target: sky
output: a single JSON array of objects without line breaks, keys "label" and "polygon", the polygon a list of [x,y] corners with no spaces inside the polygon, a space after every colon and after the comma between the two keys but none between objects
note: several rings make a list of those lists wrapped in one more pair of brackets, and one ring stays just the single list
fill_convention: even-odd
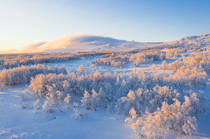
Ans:
[{"label": "sky", "polygon": [[119,39],[128,40],[156,42],[163,41],[171,41],[186,36],[210,33],[210,0],[0,0],[0,50],[19,49],[24,46],[33,43],[41,41],[49,41],[71,34],[98,34]]}]

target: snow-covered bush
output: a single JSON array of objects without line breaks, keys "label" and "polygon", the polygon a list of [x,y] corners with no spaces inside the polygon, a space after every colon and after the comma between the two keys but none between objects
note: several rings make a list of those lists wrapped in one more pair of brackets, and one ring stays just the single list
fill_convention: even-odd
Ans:
[{"label": "snow-covered bush", "polygon": [[38,74],[44,73],[42,74],[55,73],[57,74],[62,73],[67,73],[65,69],[66,68],[56,68],[58,67],[52,68],[42,65],[35,65],[33,66],[23,66],[15,68],[9,69],[4,69],[4,70],[0,72],[0,83],[1,87],[8,86],[12,86],[22,84],[29,83],[31,78],[31,77],[35,77]]},{"label": "snow-covered bush", "polygon": [[205,86],[207,77],[207,73],[204,71],[202,67],[198,67],[194,66],[190,67],[184,66],[180,66],[182,67],[179,67],[175,73],[170,75],[170,76],[164,78],[165,80],[172,81],[170,80],[177,82],[183,83],[187,86],[194,87],[200,87]]},{"label": "snow-covered bush", "polygon": [[46,63],[50,63],[61,62],[68,61],[72,60],[79,59],[82,57],[91,57],[95,55],[99,55],[102,53],[96,52],[90,52],[86,53],[55,53],[41,54],[37,53],[33,54],[16,54],[0,55],[0,69],[7,69],[21,66],[26,65],[30,65]]},{"label": "snow-covered bush", "polygon": [[21,66],[25,65],[29,65],[45,63],[56,62],[66,61],[69,60],[78,59],[79,57],[75,55],[66,53],[62,54],[56,53],[57,54],[53,53],[55,54],[21,54],[5,55],[1,58],[0,56],[1,63],[0,64],[0,68],[7,69]]},{"label": "snow-covered bush", "polygon": [[176,59],[179,53],[186,51],[185,50],[185,48],[181,48],[180,47],[176,48],[164,48],[162,51],[166,52],[166,58],[169,59]]},{"label": "snow-covered bush", "polygon": [[136,113],[141,114],[145,112],[146,111],[152,112],[156,110],[159,106],[160,107],[163,102],[168,102],[166,103],[171,104],[176,97],[176,99],[179,97],[180,93],[179,93],[175,90],[166,86],[161,87],[161,86],[156,85],[153,89],[147,89],[139,88],[135,91],[130,90],[126,97],[121,97],[118,101],[118,102],[116,106],[119,113],[123,113],[128,114],[131,108],[133,108],[138,112]]},{"label": "snow-covered bush", "polygon": [[99,65],[103,65],[117,67],[123,66],[125,64],[129,62],[129,58],[127,54],[113,54],[108,57],[98,58],[97,58],[94,63]]},{"label": "snow-covered bush", "polygon": [[174,85],[190,87],[197,88],[205,87],[206,86],[206,82],[208,79],[209,70],[210,62],[210,55],[206,53],[200,54],[199,52],[197,55],[197,53],[193,56],[188,56],[184,57],[183,55],[182,59],[179,59],[173,62],[168,64],[167,64],[164,60],[160,66],[160,69],[163,70],[167,70],[168,73],[164,75],[159,74],[160,71],[157,71],[156,77],[153,75],[151,75],[166,83],[172,83],[172,81]]},{"label": "snow-covered bush", "polygon": [[84,70],[84,66],[82,65],[81,64],[78,68],[78,72],[82,73]]},{"label": "snow-covered bush", "polygon": [[196,116],[204,112],[204,99],[202,94],[191,91],[183,92],[178,92],[166,86],[156,86],[151,90],[144,90],[141,88],[135,91],[130,91],[127,96],[128,97],[123,97],[119,99],[117,107],[123,112],[127,112],[125,113],[131,115],[125,120],[129,125],[136,133],[139,138],[146,138],[153,139],[158,138],[158,139],[166,137],[171,134],[191,135],[196,129]]},{"label": "snow-covered bush", "polygon": [[101,100],[101,97],[98,95],[101,95],[101,93],[98,94],[93,88],[90,95],[86,90],[85,90],[84,94],[81,100],[82,104],[83,107],[89,110],[92,109],[90,110],[95,110],[95,112],[100,105],[100,102],[103,106],[102,102],[103,103]]},{"label": "snow-covered bush", "polygon": [[209,71],[210,69],[210,54],[207,50],[201,53],[196,54],[198,53],[194,54],[196,55],[185,57],[183,57],[183,63],[186,65],[188,65],[192,67],[195,66],[201,66],[205,71]]},{"label": "snow-covered bush", "polygon": [[161,65],[160,68],[162,70],[168,70],[169,68],[169,67],[165,60],[164,60]]},{"label": "snow-covered bush", "polygon": [[191,100],[187,97],[185,97],[185,100],[182,104],[179,100],[175,99],[174,103],[170,104],[170,105],[165,102],[163,102],[161,108],[159,108],[154,112],[153,113],[147,112],[141,116],[137,117],[138,116],[133,116],[134,114],[130,112],[130,117],[127,118],[126,121],[136,133],[139,138],[143,138],[158,139],[162,138],[167,137],[167,135],[173,134],[180,135],[178,134],[185,135],[191,135],[196,129],[196,117],[193,113],[192,111],[193,107],[190,106],[192,100]]},{"label": "snow-covered bush", "polygon": [[173,73],[169,75],[171,76],[165,77],[164,76],[164,80],[169,81],[179,82],[181,84],[185,84],[186,86],[197,87],[201,87],[205,86],[206,82],[206,81],[208,77],[207,73],[209,70],[210,62],[209,64],[210,59],[208,55],[207,54],[203,55],[197,54],[199,55],[193,56],[183,57],[183,59],[182,61],[178,60],[169,64],[163,63],[162,62],[161,69],[168,69],[173,71]]},{"label": "snow-covered bush", "polygon": [[[185,86],[181,88],[177,88],[178,90],[173,89],[177,82],[170,82],[166,81],[161,78],[159,79],[148,77],[142,76],[143,72],[139,75],[133,75],[128,79],[124,79],[116,74],[115,75],[108,73],[100,74],[98,71],[93,74],[83,74],[69,73],[68,75],[58,74],[60,75],[52,74],[44,75],[42,74],[38,75],[34,78],[31,79],[30,87],[35,94],[40,97],[48,99],[52,104],[58,103],[67,102],[68,94],[74,101],[76,97],[80,99],[83,106],[88,109],[96,110],[99,108],[115,108],[119,113],[123,113],[127,114],[131,108],[135,108],[138,113],[144,113],[146,110],[150,112],[154,112],[164,101],[168,104],[172,104],[174,99],[180,99],[180,96],[186,95],[183,90]],[[163,85],[165,84],[169,84],[169,86]],[[196,96],[196,93],[193,94]],[[197,99],[200,100],[200,98]]]},{"label": "snow-covered bush", "polygon": [[[46,98],[48,99],[53,103],[58,103],[63,102],[65,98],[64,97],[68,94],[72,97],[70,98],[76,97],[81,99],[84,95],[84,101],[81,101],[85,103],[86,97],[90,97],[92,107],[101,107],[105,108],[106,107],[111,106],[112,103],[116,101],[119,95],[126,94],[126,92],[125,92],[121,94],[117,94],[116,90],[120,88],[121,86],[120,82],[117,80],[120,80],[118,76],[112,76],[112,74],[104,73],[106,74],[101,74],[97,71],[93,74],[88,74],[80,75],[82,74],[69,73],[68,75],[58,74],[60,75],[52,74],[44,75],[42,74],[38,75],[34,78],[31,79],[30,89],[38,96],[42,98]],[[100,103],[96,102],[100,100]],[[92,109],[97,109],[95,108],[89,108]],[[88,95],[89,92],[92,93]],[[89,98],[87,98],[88,100],[89,102]]]},{"label": "snow-covered bush", "polygon": [[163,54],[161,51],[155,50],[149,50],[151,51],[146,51],[140,52],[136,54],[131,55],[130,57],[130,61],[132,61],[137,65],[144,63],[148,63],[150,62],[164,60],[165,58],[164,52]]}]

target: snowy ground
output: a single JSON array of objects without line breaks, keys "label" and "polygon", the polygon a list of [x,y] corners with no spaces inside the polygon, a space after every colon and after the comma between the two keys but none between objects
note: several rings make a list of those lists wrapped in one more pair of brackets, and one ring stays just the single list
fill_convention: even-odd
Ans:
[{"label": "snowy ground", "polygon": [[35,109],[31,107],[34,100],[32,97],[24,93],[25,91],[25,87],[18,87],[14,88],[10,88],[1,90],[0,95],[0,136],[1,139],[37,139],[51,139],[70,138],[87,139],[85,138],[96,139],[100,138],[103,139],[108,139],[106,138],[115,139],[117,138],[122,139],[126,139],[133,138],[133,134],[131,130],[127,127],[125,125],[122,117],[104,112],[90,113],[86,113],[85,116],[79,119],[75,118],[71,111],[67,111],[59,113],[53,114],[46,113]]},{"label": "snowy ground", "polygon": [[[124,75],[125,75],[133,71],[133,70],[137,70],[139,68],[147,68],[152,65],[150,64],[143,64],[134,67],[134,66],[133,62],[132,64],[130,63],[124,66],[120,67],[106,66],[94,64],[95,59],[100,57],[96,56],[98,57],[85,58],[77,59],[78,60],[73,60],[69,62],[68,61],[66,62],[53,63],[49,63],[45,64],[45,65],[53,67],[55,66],[58,67],[62,67],[62,66],[66,68],[68,72],[73,72],[78,71],[79,66],[82,65],[84,66],[84,71],[88,73],[92,73],[96,71],[96,70],[100,72],[101,73],[109,72],[112,73],[116,73],[114,72],[120,73]],[[158,62],[156,62],[160,64],[162,63]]]}]

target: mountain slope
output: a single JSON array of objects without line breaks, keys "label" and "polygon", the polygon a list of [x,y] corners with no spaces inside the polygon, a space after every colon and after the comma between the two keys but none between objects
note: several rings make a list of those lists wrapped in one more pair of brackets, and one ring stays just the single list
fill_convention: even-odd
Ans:
[{"label": "mountain slope", "polygon": [[23,52],[69,52],[88,51],[92,51],[109,50],[116,51],[123,50],[127,50],[139,48],[153,45],[162,44],[160,43],[143,43],[131,41],[120,40],[109,37],[100,36],[96,35],[70,35],[53,41],[45,42],[40,42],[24,47],[25,48],[20,51]]},{"label": "mountain slope", "polygon": [[82,34],[84,35],[71,35],[63,37],[53,41],[45,42],[40,42],[26,46],[19,52],[76,52],[97,51],[122,51],[136,49],[147,47],[160,46],[170,46],[191,47],[204,47],[210,45],[210,34],[206,34],[198,36],[192,36],[179,39],[174,41],[164,42],[165,43],[159,42],[142,42],[128,41],[115,39],[110,37],[106,37],[97,35],[86,35]]},{"label": "mountain slope", "polygon": [[181,38],[177,40],[164,43],[164,45],[178,46],[187,47],[201,47],[210,46],[210,34],[202,34],[204,35],[196,36],[192,36]]}]

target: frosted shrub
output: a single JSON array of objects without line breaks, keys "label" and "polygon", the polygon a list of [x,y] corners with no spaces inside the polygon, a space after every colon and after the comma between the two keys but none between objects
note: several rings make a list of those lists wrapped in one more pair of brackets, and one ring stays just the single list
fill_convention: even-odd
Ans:
[{"label": "frosted shrub", "polygon": [[[139,138],[162,138],[166,137],[171,134],[190,135],[196,130],[196,117],[204,111],[204,98],[200,93],[196,93],[191,91],[186,92],[184,97],[177,95],[182,95],[177,92],[165,86],[161,87],[162,86],[155,86],[153,89],[156,95],[148,95],[151,97],[147,99],[143,98],[146,100],[140,99],[139,101],[141,108],[137,107],[139,104],[133,101],[132,104],[129,111],[128,111],[130,116],[126,119],[126,121],[136,133]],[[142,111],[145,106],[149,106],[146,111]],[[138,91],[134,94],[142,94],[142,91]],[[147,105],[142,105],[145,103]]]},{"label": "frosted shrub", "polygon": [[67,94],[65,98],[64,97],[64,102],[68,104],[69,103],[71,98],[70,94]]},{"label": "frosted shrub", "polygon": [[166,86],[160,87],[162,86],[156,86],[152,89],[144,89],[140,88],[135,91],[130,90],[126,97],[121,97],[118,101],[117,105],[117,109],[119,113],[123,113],[128,114],[131,108],[133,108],[138,112],[136,113],[141,114],[145,112],[146,110],[152,112],[156,110],[157,108],[161,106],[162,102],[166,102],[170,104],[173,102],[173,99],[178,98],[180,94],[177,91],[170,88]]},{"label": "frosted shrub", "polygon": [[62,73],[67,73],[65,69],[66,68],[56,68],[58,67],[52,68],[42,65],[35,65],[33,66],[23,66],[15,68],[10,69],[6,69],[1,72],[0,73],[0,85],[3,86],[12,86],[22,84],[29,83],[31,78],[31,77],[35,77],[38,74],[44,73],[42,74],[55,73],[57,74]]},{"label": "frosted shrub", "polygon": [[139,102],[141,101],[136,101],[137,98],[135,92],[131,90],[130,90],[126,97],[122,97],[119,99],[116,107],[118,112],[123,113],[121,112],[126,113],[128,114],[129,110],[133,107],[139,111],[142,111],[138,109],[140,109],[142,108],[137,108],[138,104],[138,102]]},{"label": "frosted shrub", "polygon": [[181,63],[176,61],[169,65],[171,66],[171,67],[174,71],[174,73],[169,76],[164,78],[164,79],[169,81],[172,80],[181,82],[187,85],[187,86],[200,87],[205,86],[206,82],[205,84],[207,78],[207,74],[204,69],[200,66],[190,66],[189,64],[185,64],[185,65]]},{"label": "frosted shrub", "polygon": [[49,102],[47,101],[46,100],[42,106],[42,109],[47,112],[49,112],[50,111],[49,106]]},{"label": "frosted shrub", "polygon": [[194,55],[194,56],[183,57],[183,63],[186,65],[188,65],[192,67],[195,66],[200,66],[206,71],[210,70],[210,53],[206,51],[202,52],[204,53]]},{"label": "frosted shrub", "polygon": [[111,58],[112,57],[107,57],[109,58],[97,58],[95,61],[95,63],[100,64],[106,65],[110,65],[111,63],[110,64]]},{"label": "frosted shrub", "polygon": [[78,73],[79,71],[80,73],[84,71],[84,66],[82,65],[80,65],[78,69]]},{"label": "frosted shrub", "polygon": [[91,109],[92,110],[96,110],[99,106],[101,102],[100,101],[100,97],[98,93],[93,89],[92,90],[92,94],[90,95],[86,90],[83,96],[81,101],[83,106],[84,107],[89,110]]},{"label": "frosted shrub", "polygon": [[50,94],[55,94],[56,96],[58,95],[54,93],[57,91],[61,91],[63,90],[63,86],[68,87],[69,87],[69,83],[65,80],[65,76],[63,74],[59,74],[57,77],[55,74],[50,74],[46,75],[42,74],[37,75],[34,79],[33,77],[31,80],[30,88],[40,97],[49,97]]},{"label": "frosted shrub", "polygon": [[40,64],[44,63],[48,63],[63,62],[72,60],[79,59],[82,57],[87,57],[95,55],[99,55],[101,53],[94,52],[90,52],[88,53],[73,53],[75,54],[69,53],[55,53],[41,54],[37,53],[35,54],[20,54],[4,55],[0,56],[0,69],[7,69],[21,66],[26,65]]},{"label": "frosted shrub", "polygon": [[178,134],[176,133],[183,135],[191,135],[196,129],[196,117],[192,115],[191,114],[188,107],[186,107],[188,104],[187,100],[181,104],[181,102],[177,100],[172,104],[170,105],[166,104],[168,103],[163,102],[162,106],[152,113],[147,112],[142,116],[137,118],[132,116],[126,120],[132,128],[136,133],[139,138],[147,138],[154,139],[158,138],[158,139],[166,137],[170,134]]},{"label": "frosted shrub", "polygon": [[[80,98],[84,96],[84,101],[81,103],[85,102],[86,98],[88,102],[89,101],[88,94],[88,92],[92,93],[90,94],[91,106],[96,107],[106,107],[107,105],[111,105],[111,103],[115,101],[112,100],[117,100],[118,94],[114,91],[116,90],[120,87],[120,83],[117,83],[118,77],[119,76],[113,76],[110,74],[104,73],[106,74],[101,74],[97,71],[93,74],[89,74],[83,75],[72,73],[67,74],[69,75],[58,74],[60,75],[52,74],[44,75],[42,74],[38,75],[34,78],[32,78],[31,82],[30,87],[34,94],[41,98],[43,97],[49,99],[53,103],[60,103],[60,101],[64,101],[65,98],[68,93],[72,98],[75,97]],[[104,103],[99,103],[99,101],[101,101]],[[127,92],[125,92],[121,94],[125,94]]]},{"label": "frosted shrub", "polygon": [[91,110],[91,97],[89,93],[85,90],[83,97],[81,101],[83,106],[84,107],[89,110],[90,108]]},{"label": "frosted shrub", "polygon": [[97,58],[95,61],[96,64],[110,66],[118,67],[123,65],[127,63],[129,60],[128,55],[116,54],[118,55],[112,55],[108,57],[101,58]]},{"label": "frosted shrub", "polygon": [[160,67],[161,70],[168,70],[169,68],[167,63],[165,62],[167,61],[163,61]]},{"label": "frosted shrub", "polygon": [[171,71],[176,72],[179,68],[183,66],[183,63],[182,62],[177,60],[178,61],[173,62],[169,64],[170,70],[173,70]]},{"label": "frosted shrub", "polygon": [[165,58],[164,54],[159,51],[155,50],[153,51],[148,51],[140,52],[136,54],[131,55],[130,57],[130,61],[132,61],[137,65],[144,63],[152,62],[155,61],[164,60]]},{"label": "frosted shrub", "polygon": [[179,48],[173,48],[169,49],[165,49],[166,53],[166,58],[173,59],[177,58],[178,54],[179,51],[183,51]]},{"label": "frosted shrub", "polygon": [[2,68],[6,69],[11,68],[17,67],[25,65],[39,64],[44,63],[57,62],[71,60],[78,58],[77,59],[79,58],[72,54],[63,54],[55,53],[53,54],[21,54],[7,55],[6,54],[2,60],[1,64]]}]

